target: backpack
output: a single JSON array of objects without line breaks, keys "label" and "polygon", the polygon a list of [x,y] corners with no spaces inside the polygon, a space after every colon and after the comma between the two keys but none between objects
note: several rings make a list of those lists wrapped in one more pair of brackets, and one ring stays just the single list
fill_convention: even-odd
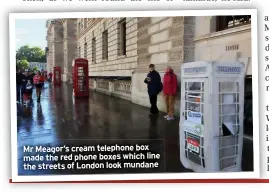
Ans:
[{"label": "backpack", "polygon": [[28,83],[26,85],[26,89],[29,89],[27,90],[32,89],[32,85],[29,80]]}]

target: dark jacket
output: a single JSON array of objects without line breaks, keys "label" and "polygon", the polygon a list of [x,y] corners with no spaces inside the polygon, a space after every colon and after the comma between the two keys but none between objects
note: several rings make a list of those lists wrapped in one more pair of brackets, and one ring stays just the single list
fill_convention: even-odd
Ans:
[{"label": "dark jacket", "polygon": [[154,71],[149,72],[147,76],[148,77],[150,78],[150,81],[147,80],[147,77],[144,81],[148,86],[148,94],[150,95],[154,95],[158,94],[162,91],[161,88],[161,79],[160,75],[157,71],[153,70]]},{"label": "dark jacket", "polygon": [[33,84],[33,80],[29,74],[28,76],[22,75],[22,81],[21,79],[22,84],[21,84],[23,89],[26,89],[26,86],[29,80],[30,80],[31,84]]},{"label": "dark jacket", "polygon": [[33,84],[33,80],[35,75],[34,73],[29,75],[31,79],[31,83]]},{"label": "dark jacket", "polygon": [[23,74],[21,73],[16,73],[16,83],[17,85],[21,85],[22,84],[22,80]]}]

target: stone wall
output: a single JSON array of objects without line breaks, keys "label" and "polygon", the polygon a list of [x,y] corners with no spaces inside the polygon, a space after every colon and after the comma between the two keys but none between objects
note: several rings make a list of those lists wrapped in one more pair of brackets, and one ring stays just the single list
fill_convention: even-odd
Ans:
[{"label": "stone wall", "polygon": [[64,53],[63,40],[63,26],[61,22],[62,21],[55,21],[54,28],[54,33],[53,31],[54,39],[54,66],[60,66],[63,72],[64,66],[64,56],[63,51]]},{"label": "stone wall", "polygon": [[[79,23],[84,23],[84,27],[80,27],[81,29],[78,39],[78,49],[80,46],[80,56],[83,57],[85,50],[86,52],[87,58],[89,61],[89,76],[131,76],[133,71],[137,65],[137,18],[126,18],[126,55],[122,56],[118,56],[119,27],[118,22],[123,18],[108,18],[106,19],[101,19],[93,21],[87,21],[87,25],[81,19]],[[106,30],[108,30],[108,59],[103,61],[102,57],[102,33]],[[94,64],[92,61],[92,40],[94,37],[96,40],[96,61]],[[87,47],[86,50],[84,48],[85,43],[87,43]]]},{"label": "stone wall", "polygon": [[60,66],[62,69],[63,71],[64,63],[64,59],[63,55],[64,50],[63,43],[63,26],[61,20],[57,19],[56,20],[52,20],[48,26],[47,32],[47,36],[48,46],[49,50],[47,56],[47,61],[48,65],[47,69],[49,72],[53,72],[53,67],[58,66]]},{"label": "stone wall", "polygon": [[63,81],[71,81],[72,77],[72,64],[73,60],[77,57],[77,42],[76,38],[77,34],[77,23],[76,19],[64,19],[63,23],[64,31],[64,68]]},{"label": "stone wall", "polygon": [[251,47],[251,24],[239,26],[228,29],[221,31],[216,32],[216,17],[197,17],[196,33],[195,42],[195,61],[206,60],[222,60],[233,61],[237,60],[242,62],[246,64],[247,70],[247,75],[251,75],[252,73],[251,54],[252,56]]},{"label": "stone wall", "polygon": [[64,67],[62,73],[63,71],[63,81],[65,82],[67,81],[68,65],[68,19],[64,19],[62,20],[63,24],[63,44],[64,60]]},{"label": "stone wall", "polygon": [[[156,69],[160,74],[163,77],[165,69],[168,65],[173,68],[178,77],[178,82],[180,85],[180,70],[181,64],[185,62],[194,61],[194,48],[195,46],[193,42],[195,22],[195,17],[151,17],[149,18],[138,18],[138,62],[137,67],[132,77],[132,102],[146,106],[150,106],[147,91],[147,87],[144,80],[148,72],[148,66],[150,63],[155,64]],[[166,107],[162,93],[158,97],[158,106],[161,111],[166,111]],[[176,115],[179,111],[179,107],[180,91],[178,88],[178,96],[175,107]]]},{"label": "stone wall", "polygon": [[47,45],[48,49],[47,56],[47,70],[48,72],[52,72],[53,68],[53,38],[52,27],[53,26],[49,25],[47,27]]}]

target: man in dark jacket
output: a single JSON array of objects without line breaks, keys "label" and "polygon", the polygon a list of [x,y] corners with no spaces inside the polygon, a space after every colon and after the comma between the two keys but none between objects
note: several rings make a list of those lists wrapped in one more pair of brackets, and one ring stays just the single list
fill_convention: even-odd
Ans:
[{"label": "man in dark jacket", "polygon": [[143,81],[147,84],[148,88],[148,92],[151,106],[150,110],[151,114],[157,114],[159,111],[157,107],[157,96],[162,90],[162,86],[160,74],[155,70],[155,66],[154,64],[150,64],[149,67],[150,72],[148,74],[145,80]]},{"label": "man in dark jacket", "polygon": [[22,75],[22,84],[21,85],[22,89],[21,87],[22,91],[21,90],[23,96],[24,91],[25,93],[27,83],[28,83],[29,80],[30,82],[33,86],[33,79],[30,75],[28,71],[24,71],[26,72]]},{"label": "man in dark jacket", "polygon": [[21,95],[22,76],[23,76],[20,69],[17,68],[16,75],[16,82],[17,96],[17,103],[21,102],[20,101]]}]

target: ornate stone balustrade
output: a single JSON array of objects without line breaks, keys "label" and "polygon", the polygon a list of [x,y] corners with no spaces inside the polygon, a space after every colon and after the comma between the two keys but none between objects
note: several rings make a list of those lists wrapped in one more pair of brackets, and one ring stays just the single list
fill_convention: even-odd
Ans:
[{"label": "ornate stone balustrade", "polygon": [[129,98],[131,97],[131,93],[132,87],[131,81],[124,81],[118,80],[120,81],[114,81],[113,84],[113,89],[112,93],[113,93],[117,95]]},{"label": "ornate stone balustrade", "polygon": [[97,79],[97,89],[102,89],[100,90],[108,91],[109,89],[109,81],[102,79]]},{"label": "ornate stone balustrade", "polygon": [[89,81],[89,88],[91,89],[95,89],[94,85],[95,83],[94,82],[95,80],[90,78]]},{"label": "ornate stone balustrade", "polygon": [[115,80],[97,79],[89,79],[89,88],[112,96],[118,97],[129,100],[131,99],[131,95],[132,85],[131,80]]}]

